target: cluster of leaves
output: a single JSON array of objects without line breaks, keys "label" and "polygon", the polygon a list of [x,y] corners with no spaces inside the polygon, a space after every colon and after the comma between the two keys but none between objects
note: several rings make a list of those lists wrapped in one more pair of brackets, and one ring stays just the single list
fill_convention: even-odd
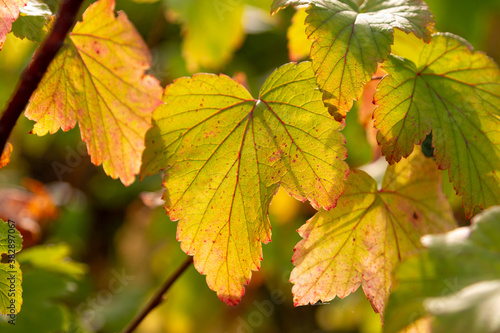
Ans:
[{"label": "cluster of leaves", "polygon": [[[360,5],[354,0],[274,0],[271,11],[275,13],[288,5],[307,5],[307,10],[299,12],[288,35],[295,36],[305,29],[307,39],[291,39],[291,52],[298,57],[310,46],[310,61],[283,65],[268,76],[256,99],[240,84],[226,75],[201,74],[179,79],[163,90],[157,79],[145,73],[151,65],[150,51],[124,13],[114,14],[114,0],[99,0],[88,7],[49,68],[26,110],[26,116],[36,122],[32,132],[39,135],[73,128],[78,122],[93,164],[103,164],[105,173],[129,186],[138,174],[142,177],[164,171],[165,209],[172,220],[179,220],[177,238],[186,254],[193,255],[196,269],[207,276],[207,283],[226,304],[238,304],[254,270],[258,270],[262,259],[262,244],[271,241],[271,228],[266,211],[280,185],[294,198],[309,202],[319,212],[298,231],[304,239],[296,246],[293,261],[295,267],[291,275],[296,306],[346,296],[361,286],[377,312],[383,313],[392,285],[392,272],[398,263],[421,249],[419,238],[426,234],[452,230],[455,224],[449,204],[442,193],[439,169],[447,170],[458,194],[463,196],[464,213],[471,218],[477,207],[486,208],[500,204],[500,71],[493,61],[458,36],[433,32],[433,17],[422,0],[367,0]],[[204,0],[195,6],[174,0],[168,1],[185,30],[184,53],[191,68],[216,67],[229,59],[232,50],[241,42],[242,3],[233,8],[230,14]],[[362,171],[350,170],[345,161],[344,118],[380,65],[386,76],[379,83],[373,101],[378,106],[373,114],[378,144],[390,165],[379,190],[374,179]],[[205,25],[190,24],[201,16],[212,31],[226,31],[214,40],[201,40],[196,30]],[[0,32],[4,39],[24,2],[12,1],[7,24]],[[393,44],[395,29],[415,36],[409,48]],[[432,133],[433,160],[425,157],[418,146]],[[204,11],[227,16],[233,29],[224,29]]]}]

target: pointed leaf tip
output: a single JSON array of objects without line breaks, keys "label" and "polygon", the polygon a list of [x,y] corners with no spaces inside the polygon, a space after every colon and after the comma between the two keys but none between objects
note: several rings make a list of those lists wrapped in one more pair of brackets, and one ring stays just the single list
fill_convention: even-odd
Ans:
[{"label": "pointed leaf tip", "polygon": [[147,148],[144,153],[142,175],[165,171],[165,208],[172,220],[178,220],[177,236],[185,253],[193,254],[196,269],[207,276],[208,287],[217,292],[219,298],[229,304],[237,304],[244,293],[244,287],[250,280],[251,272],[259,269],[262,258],[261,242],[268,243],[271,239],[271,229],[267,215],[269,203],[280,185],[297,199],[308,200],[318,207],[332,208],[343,190],[348,168],[344,161],[345,155],[344,139],[340,131],[342,125],[331,118],[321,100],[321,94],[316,88],[314,74],[309,62],[284,65],[271,74],[262,87],[259,100],[255,100],[241,85],[224,75],[201,74],[179,79],[165,89],[164,104],[155,111],[153,116],[155,125],[147,134]]},{"label": "pointed leaf tip", "polygon": [[120,11],[116,17],[114,13],[115,0],[99,0],[88,7],[83,16],[83,20],[76,24],[65,45],[53,61],[38,88],[31,98],[25,114],[28,118],[37,121],[32,132],[39,135],[53,133],[59,129],[68,130],[74,127],[78,120],[83,139],[86,143],[92,162],[97,165],[102,163],[105,172],[113,178],[120,178],[125,185],[129,185],[135,181],[135,175],[139,173],[144,145],[145,132],[151,127],[151,116],[154,109],[161,104],[162,89],[157,80],[144,72],[151,66],[151,57],[148,48],[125,14]]},{"label": "pointed leaf tip", "polygon": [[298,230],[303,239],[297,245],[292,260],[295,267],[291,274],[290,280],[294,285],[292,290],[295,304],[301,305],[314,304],[319,301],[328,301],[337,296],[343,298],[361,286],[376,312],[382,313],[392,284],[392,272],[397,263],[421,247],[419,238],[425,234],[449,230],[455,226],[452,211],[441,190],[441,178],[439,172],[431,160],[424,157],[418,150],[407,159],[389,167],[386,172],[381,190],[377,190],[377,185],[374,179],[362,171],[353,170],[348,178],[346,190],[339,198],[337,207],[329,211],[321,210]]}]

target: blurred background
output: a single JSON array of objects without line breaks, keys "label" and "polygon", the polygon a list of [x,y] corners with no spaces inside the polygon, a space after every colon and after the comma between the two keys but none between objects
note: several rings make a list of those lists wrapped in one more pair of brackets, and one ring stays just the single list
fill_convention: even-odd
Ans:
[{"label": "blurred background", "polygon": [[[21,116],[10,139],[14,147],[9,165],[0,171],[0,217],[16,220],[24,236],[24,249],[18,256],[23,272],[24,303],[14,328],[0,319],[0,332],[119,332],[161,284],[186,258],[175,238],[176,224],[166,216],[159,199],[162,181],[159,174],[127,187],[105,175],[102,169],[91,164],[78,129],[39,137],[30,133],[34,123]],[[343,300],[335,299],[328,304],[293,308],[290,279],[292,249],[300,239],[296,230],[316,212],[309,205],[295,201],[281,190],[270,205],[270,218],[273,229],[273,242],[263,246],[264,258],[260,272],[255,272],[240,305],[230,307],[221,302],[207,286],[204,277],[190,267],[169,292],[165,302],[148,316],[136,332],[245,332],[381,332],[380,318],[359,290]],[[271,0],[183,0],[145,1],[117,0],[116,8],[126,13],[151,49],[153,62],[150,72],[165,86],[177,78],[197,72],[225,73],[245,85],[256,98],[260,86],[273,70],[292,59],[299,60],[303,55],[288,51],[287,33],[296,9],[288,8],[273,16],[269,15]],[[477,49],[500,62],[500,0],[426,0],[436,19],[436,30],[452,32],[465,38]],[[371,115],[361,100],[347,115],[345,130],[350,168],[362,167],[378,159],[380,153],[374,145],[373,131],[367,127]],[[0,104],[4,109],[22,72],[29,62],[38,44],[9,35],[0,54]],[[466,224],[460,201],[443,172],[443,187],[461,224]],[[383,175],[384,164],[379,162],[372,173]],[[363,100],[370,102],[370,90]]]}]

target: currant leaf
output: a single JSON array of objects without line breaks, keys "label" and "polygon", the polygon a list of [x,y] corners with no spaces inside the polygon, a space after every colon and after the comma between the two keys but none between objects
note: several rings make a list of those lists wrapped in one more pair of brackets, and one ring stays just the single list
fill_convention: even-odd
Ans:
[{"label": "currant leaf", "polygon": [[422,143],[427,135],[432,131],[432,144],[434,148],[434,157],[440,169],[449,169],[449,175],[458,194],[463,195],[463,204],[467,216],[471,217],[476,206],[483,208],[500,204],[500,71],[497,65],[483,53],[474,51],[463,39],[450,34],[435,34],[430,45],[423,45],[417,62],[402,58],[391,56],[383,65],[383,69],[390,74],[380,82],[373,101],[380,106],[374,112],[375,126],[378,130],[377,139],[389,163],[395,163],[412,152],[414,145]]},{"label": "currant leaf", "polygon": [[346,113],[353,105],[353,100],[358,100],[361,96],[365,84],[371,80],[371,76],[377,69],[377,63],[383,62],[389,54],[393,40],[394,28],[413,34],[426,41],[430,41],[433,18],[426,4],[420,0],[367,0],[361,6],[352,0],[298,0],[296,1],[275,1],[271,10],[276,11],[280,8],[292,4],[309,4],[306,21],[308,38],[313,41],[310,55],[317,78],[317,82],[323,93],[323,100],[330,107],[330,111],[339,120],[345,117]]},{"label": "currant leaf", "polygon": [[192,77],[179,79],[165,89],[164,98],[165,104],[156,110],[153,117],[156,124],[147,134],[147,148],[144,153],[142,175],[153,174],[165,169],[164,188],[165,209],[172,220],[179,220],[177,236],[183,250],[194,257],[195,268],[201,273],[207,275],[208,286],[217,292],[219,298],[229,304],[237,304],[244,293],[243,285],[249,282],[252,270],[259,269],[262,254],[261,242],[270,242],[271,230],[267,215],[271,199],[281,185],[292,196],[302,201],[309,200],[314,207],[332,209],[343,190],[348,170],[343,136],[338,132],[344,125],[334,120],[323,105],[310,62],[287,64],[276,70],[266,81],[260,91],[260,100],[255,100],[241,85],[224,75],[199,74]]},{"label": "currant leaf", "polygon": [[141,157],[144,147],[145,134],[151,126],[151,113],[161,102],[161,87],[156,79],[144,73],[151,66],[151,58],[148,47],[122,11],[115,17],[114,10],[115,0],[100,0],[89,6],[84,14],[82,22],[77,23],[63,47],[51,64],[35,93],[31,96],[30,103],[25,113],[28,118],[37,121],[32,132],[39,135],[55,132],[61,128],[66,131],[74,127],[78,120],[82,137],[86,143],[92,162],[97,165],[102,163],[105,172],[113,178],[120,178],[125,185],[133,183],[140,169]]},{"label": "currant leaf", "polygon": [[319,301],[327,302],[337,296],[342,298],[354,291],[361,285],[376,312],[382,313],[391,288],[393,270],[400,261],[422,247],[419,240],[422,235],[449,230],[455,226],[452,211],[441,189],[441,177],[439,171],[431,160],[424,157],[421,151],[417,151],[407,159],[388,167],[383,180],[382,189],[378,191],[376,181],[363,171],[351,171],[344,194],[339,198],[337,207],[329,211],[320,210],[317,214],[298,230],[303,239],[297,244],[292,261],[296,267],[292,271],[290,280],[294,285],[292,290],[295,305],[313,304]]}]

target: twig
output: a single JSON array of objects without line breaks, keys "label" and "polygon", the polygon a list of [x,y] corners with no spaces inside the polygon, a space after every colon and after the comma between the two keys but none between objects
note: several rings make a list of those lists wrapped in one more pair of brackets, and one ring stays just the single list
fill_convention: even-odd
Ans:
[{"label": "twig", "polygon": [[60,9],[53,29],[40,48],[36,52],[33,60],[24,71],[14,94],[11,99],[9,104],[3,113],[0,119],[0,151],[2,151],[19,117],[22,113],[27,105],[32,94],[36,89],[47,69],[50,64],[63,44],[66,36],[73,25],[77,14],[84,0],[65,0]]},{"label": "twig", "polygon": [[189,256],[184,262],[164,283],[161,287],[155,294],[152,299],[148,302],[136,316],[127,326],[121,333],[132,333],[147,315],[157,306],[163,301],[164,295],[168,290],[174,283],[191,264],[193,261],[193,257]]}]

